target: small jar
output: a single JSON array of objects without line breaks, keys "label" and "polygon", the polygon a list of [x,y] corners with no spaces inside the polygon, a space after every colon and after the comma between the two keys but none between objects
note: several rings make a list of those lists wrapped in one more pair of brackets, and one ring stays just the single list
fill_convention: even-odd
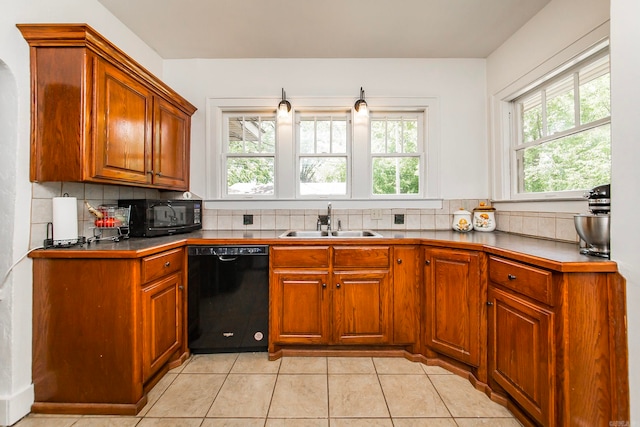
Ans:
[{"label": "small jar", "polygon": [[495,212],[495,208],[485,204],[484,202],[480,202],[479,206],[473,210],[473,228],[478,231],[487,232],[494,231],[496,227]]},{"label": "small jar", "polygon": [[462,232],[468,232],[473,230],[472,220],[470,212],[462,208],[461,208],[453,214],[453,219],[452,228],[457,231]]}]

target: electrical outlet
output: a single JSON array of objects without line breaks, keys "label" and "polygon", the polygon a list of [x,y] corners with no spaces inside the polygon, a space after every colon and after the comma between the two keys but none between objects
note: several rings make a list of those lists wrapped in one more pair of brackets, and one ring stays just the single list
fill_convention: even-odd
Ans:
[{"label": "electrical outlet", "polygon": [[395,214],[394,217],[394,224],[404,224],[405,218],[404,219],[404,214]]},{"label": "electrical outlet", "polygon": [[380,209],[372,209],[371,212],[371,219],[374,220],[381,220],[382,218],[382,210]]},{"label": "electrical outlet", "polygon": [[253,223],[253,215],[248,214],[244,214],[243,217],[243,225],[252,225]]}]

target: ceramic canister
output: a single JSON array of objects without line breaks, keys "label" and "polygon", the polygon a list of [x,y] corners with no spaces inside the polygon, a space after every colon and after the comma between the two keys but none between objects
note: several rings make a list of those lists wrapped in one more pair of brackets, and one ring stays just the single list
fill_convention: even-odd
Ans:
[{"label": "ceramic canister", "polygon": [[472,222],[471,217],[471,213],[463,208],[461,208],[453,214],[453,219],[452,228],[457,231],[463,232],[467,232],[473,230]]},{"label": "ceramic canister", "polygon": [[495,230],[496,226],[495,213],[495,208],[487,205],[481,201],[479,206],[473,210],[473,226],[474,230],[485,232],[489,232]]}]

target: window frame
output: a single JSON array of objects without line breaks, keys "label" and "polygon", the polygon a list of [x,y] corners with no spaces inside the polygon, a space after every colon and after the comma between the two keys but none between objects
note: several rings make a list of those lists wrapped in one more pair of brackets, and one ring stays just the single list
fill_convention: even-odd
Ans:
[{"label": "window frame", "polygon": [[[369,171],[369,186],[370,198],[375,199],[391,199],[396,200],[420,198],[424,198],[425,186],[428,181],[425,168],[425,159],[427,156],[427,149],[426,151],[428,130],[427,125],[427,110],[389,109],[375,109],[370,112],[368,119],[369,135],[368,139]],[[373,191],[373,162],[375,158],[413,158],[418,157],[419,187],[418,193],[402,194],[375,194]],[[373,153],[372,146],[373,145],[371,124],[373,118],[379,117],[390,118],[401,118],[415,114],[417,121],[417,142],[416,153]]]},{"label": "window frame", "polygon": [[[508,96],[504,97],[500,104],[501,108],[502,123],[501,127],[503,146],[502,150],[505,160],[502,164],[502,179],[497,179],[498,185],[502,180],[502,191],[497,186],[497,194],[493,195],[496,201],[581,200],[587,188],[574,190],[539,192],[528,192],[520,191],[520,183],[523,179],[523,170],[518,167],[518,151],[531,147],[541,145],[573,134],[577,134],[597,127],[611,123],[611,116],[591,122],[585,125],[574,123],[574,127],[553,134],[544,136],[538,140],[522,143],[522,129],[517,105],[517,101],[538,90],[549,87],[586,67],[604,57],[610,55],[608,38],[593,45],[561,64],[553,70]],[[578,81],[574,86],[574,103],[579,103],[579,91],[575,91]],[[507,199],[501,198],[500,194],[509,195]],[[548,125],[543,120],[543,126]]]},{"label": "window frame", "polygon": [[[295,183],[296,199],[318,200],[327,199],[350,199],[351,195],[353,146],[352,144],[353,134],[352,127],[353,122],[350,110],[342,108],[334,109],[297,109],[294,113],[293,131],[295,136],[294,150],[295,154],[294,179]],[[346,157],[346,187],[344,195],[336,194],[317,195],[311,194],[309,195],[301,194],[300,169],[300,161],[302,157],[307,158],[319,157],[338,158]],[[328,117],[331,119],[339,117],[344,117],[346,122],[346,144],[345,153],[302,153],[300,143],[300,123],[302,118],[312,116],[321,118]]]},{"label": "window frame", "polygon": [[[257,199],[272,199],[277,198],[277,183],[278,179],[277,168],[277,155],[278,151],[277,136],[277,116],[275,111],[261,110],[226,110],[222,112],[222,138],[220,141],[220,170],[221,194],[223,199],[244,199],[248,198]],[[272,158],[274,170],[273,194],[229,194],[227,163],[229,158]],[[229,118],[245,117],[252,117],[252,115],[260,119],[267,118],[276,123],[274,149],[273,153],[264,152],[258,153],[237,153],[225,150],[228,134],[229,136]]]},{"label": "window frame", "polygon": [[[363,122],[357,115],[353,107],[355,97],[311,97],[307,98],[289,98],[293,108],[287,119],[276,116],[276,161],[275,191],[272,197],[245,195],[230,197],[225,196],[221,173],[222,168],[223,112],[276,113],[276,106],[280,100],[276,98],[207,98],[204,156],[205,160],[205,200],[215,202],[217,206],[225,206],[241,209],[245,201],[263,201],[263,206],[289,208],[315,206],[314,202],[330,199],[342,200],[340,207],[362,208],[370,206],[372,201],[378,201],[377,207],[394,207],[396,201],[401,200],[406,208],[441,208],[440,186],[439,99],[435,97],[404,97],[366,98],[371,111],[391,111],[400,113],[410,111],[424,113],[424,125],[425,129],[423,142],[424,160],[424,182],[421,195],[410,195],[406,197],[372,197],[370,180],[352,179],[355,175],[371,177],[368,120]],[[297,157],[298,153],[296,136],[295,115],[297,111],[304,112],[313,111],[324,114],[331,112],[347,112],[351,125],[351,159],[348,163],[348,196],[319,196],[300,197],[297,193]],[[365,153],[360,156],[353,153]]]}]

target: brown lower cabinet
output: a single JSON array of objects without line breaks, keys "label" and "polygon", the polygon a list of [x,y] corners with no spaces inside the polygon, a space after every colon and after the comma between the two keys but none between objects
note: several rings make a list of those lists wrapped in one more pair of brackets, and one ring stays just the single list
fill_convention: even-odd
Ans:
[{"label": "brown lower cabinet", "polygon": [[629,420],[628,379],[625,344],[626,339],[624,281],[618,273],[554,271],[511,259],[490,255],[488,269],[488,354],[489,386],[493,393],[507,397],[507,406],[533,424],[544,426],[606,426],[613,422],[625,423]]},{"label": "brown lower cabinet", "polygon": [[348,345],[389,344],[392,338],[391,317],[392,300],[390,270],[390,246],[331,246],[271,247],[270,330],[270,353],[283,345]]},{"label": "brown lower cabinet", "polygon": [[[466,248],[413,244],[307,244],[271,245],[269,357],[276,358],[288,353],[398,355],[444,367],[469,379],[475,387],[509,408],[526,425],[553,426],[608,426],[611,421],[622,425],[629,420],[625,292],[625,282],[612,263],[554,263],[513,252],[473,246]],[[91,252],[37,251],[31,254],[34,259],[33,381],[35,390],[34,412],[101,414],[135,414],[146,404],[146,393],[170,367],[181,363],[188,356],[185,314],[186,260],[184,246],[155,253],[105,252],[100,257]]]},{"label": "brown lower cabinet", "polygon": [[424,275],[426,285],[425,312],[426,345],[434,351],[475,367],[479,367],[484,361],[483,355],[486,339],[486,321],[484,320],[486,296],[486,281],[482,277],[481,265],[484,265],[484,254],[475,251],[471,251],[436,248],[426,248]]},{"label": "brown lower cabinet", "polygon": [[32,412],[103,414],[136,414],[147,403],[146,393],[170,366],[181,363],[188,355],[185,339],[185,296],[183,279],[186,263],[183,247],[142,258],[121,258],[115,253],[109,258],[50,258],[34,257],[33,328],[33,380],[35,396]]},{"label": "brown lower cabinet", "polygon": [[491,286],[489,293],[489,302],[492,309],[489,316],[490,348],[490,370],[492,379],[498,384],[534,418],[543,425],[553,425],[556,380],[555,363],[555,347],[553,343],[554,313],[543,306],[529,302],[513,294]]}]

